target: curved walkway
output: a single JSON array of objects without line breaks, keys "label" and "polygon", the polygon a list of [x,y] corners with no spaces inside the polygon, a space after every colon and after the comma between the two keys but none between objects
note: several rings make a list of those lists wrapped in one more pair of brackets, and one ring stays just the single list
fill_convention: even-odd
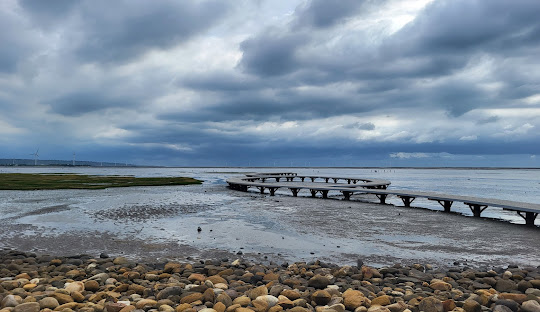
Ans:
[{"label": "curved walkway", "polygon": [[341,192],[345,200],[349,200],[353,194],[372,194],[378,197],[381,204],[385,204],[388,195],[394,195],[400,198],[406,207],[410,207],[411,203],[417,198],[425,198],[436,201],[443,207],[445,212],[450,212],[453,202],[462,202],[469,207],[475,217],[480,217],[482,212],[488,207],[497,207],[514,211],[525,220],[526,224],[534,226],[534,222],[540,211],[540,204],[536,204],[487,198],[453,195],[431,192],[425,192],[406,190],[386,189],[392,183],[388,180],[344,177],[336,177],[305,175],[298,175],[294,173],[286,172],[282,173],[262,173],[248,174],[244,177],[234,177],[227,180],[230,188],[246,192],[251,187],[257,188],[261,194],[268,190],[271,196],[275,196],[275,191],[281,188],[288,188],[296,198],[300,189],[306,189],[310,191],[312,197],[316,197],[319,192],[323,198],[327,198],[330,191]]}]

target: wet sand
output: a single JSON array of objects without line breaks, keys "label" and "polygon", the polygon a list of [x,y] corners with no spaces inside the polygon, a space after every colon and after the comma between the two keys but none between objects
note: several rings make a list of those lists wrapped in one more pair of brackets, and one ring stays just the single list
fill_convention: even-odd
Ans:
[{"label": "wet sand", "polygon": [[131,258],[145,260],[198,258],[205,259],[221,257],[234,258],[242,257],[260,261],[290,262],[320,259],[343,265],[356,263],[361,258],[367,265],[381,266],[396,263],[428,263],[443,267],[458,263],[476,267],[515,264],[529,266],[540,266],[540,228],[513,224],[497,220],[481,219],[418,208],[409,208],[365,202],[359,196],[350,202],[334,199],[308,198],[306,193],[297,198],[283,194],[273,197],[252,192],[247,193],[230,190],[223,185],[206,185],[201,186],[133,188],[95,191],[82,190],[68,191],[4,192],[0,222],[0,247],[19,250],[60,255],[88,254],[96,256],[103,252],[114,256],[125,255]]}]

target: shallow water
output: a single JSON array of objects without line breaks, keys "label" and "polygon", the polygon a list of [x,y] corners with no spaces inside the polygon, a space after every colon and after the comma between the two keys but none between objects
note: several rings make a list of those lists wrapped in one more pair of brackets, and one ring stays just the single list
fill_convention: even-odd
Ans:
[{"label": "shallow water", "polygon": [[[318,259],[344,264],[354,264],[359,257],[369,264],[384,265],[399,262],[422,262],[445,266],[457,261],[474,265],[503,265],[511,263],[540,266],[540,228],[531,228],[509,222],[524,223],[515,213],[489,207],[482,215],[503,220],[473,218],[467,206],[456,204],[451,208],[459,213],[445,214],[436,202],[417,200],[412,205],[430,209],[404,208],[399,198],[388,201],[397,205],[379,205],[373,195],[354,196],[352,201],[343,201],[339,195],[327,200],[308,197],[307,191],[296,198],[284,191],[273,197],[252,192],[239,192],[228,189],[224,180],[238,172],[269,171],[292,171],[286,169],[155,168],[2,168],[0,172],[74,172],[90,174],[127,174],[139,176],[189,176],[205,180],[204,185],[124,188],[114,188],[103,190],[6,191],[0,191],[0,247],[63,254],[90,253],[126,254],[136,258],[180,258],[188,256],[207,257],[222,255],[232,257],[242,251],[242,256],[279,261],[307,261]],[[298,173],[342,176],[384,178],[392,181],[392,187],[533,202],[538,203],[540,192],[537,170],[388,169],[384,170],[362,169],[293,169]]]}]

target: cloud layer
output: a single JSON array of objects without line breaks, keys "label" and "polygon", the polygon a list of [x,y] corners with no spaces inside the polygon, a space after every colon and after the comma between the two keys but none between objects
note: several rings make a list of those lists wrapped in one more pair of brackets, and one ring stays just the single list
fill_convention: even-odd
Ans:
[{"label": "cloud layer", "polygon": [[43,158],[69,159],[73,151],[89,160],[161,165],[330,165],[356,166],[403,165],[540,166],[534,155],[540,154],[540,61],[540,2],[533,0],[471,0],[349,1],[299,0],[276,3],[270,0],[233,2],[221,0],[193,1],[46,1],[9,0],[0,3],[0,111],[0,158],[23,158],[38,147]]}]

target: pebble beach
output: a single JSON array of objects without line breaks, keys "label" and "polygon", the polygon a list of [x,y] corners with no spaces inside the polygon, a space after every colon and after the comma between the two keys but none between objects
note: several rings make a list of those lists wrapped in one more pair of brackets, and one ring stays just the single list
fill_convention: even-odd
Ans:
[{"label": "pebble beach", "polygon": [[0,312],[75,311],[100,312],[156,311],[173,312],[277,312],[281,311],[302,312],[411,312],[423,311],[427,312],[466,311],[533,312],[540,311],[540,267],[520,267],[516,266],[476,269],[461,265],[440,270],[429,265],[416,264],[409,266],[396,265],[378,268],[363,265],[361,260],[354,266],[339,266],[318,261],[310,262],[257,264],[241,259],[216,259],[203,261],[144,263],[121,257],[112,258],[105,254],[97,256],[84,255],[61,257],[3,250],[0,254]]}]

